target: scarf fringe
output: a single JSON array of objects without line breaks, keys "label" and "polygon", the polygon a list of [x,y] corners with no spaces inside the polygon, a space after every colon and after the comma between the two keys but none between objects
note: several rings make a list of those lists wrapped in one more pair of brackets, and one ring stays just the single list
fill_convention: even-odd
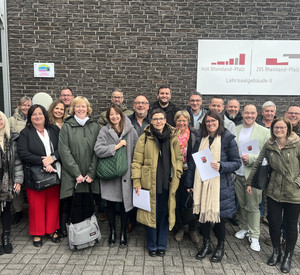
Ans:
[{"label": "scarf fringe", "polygon": [[200,214],[199,218],[199,222],[202,223],[210,222],[215,223],[220,223],[220,213],[218,212],[213,212],[210,210],[206,212]]}]

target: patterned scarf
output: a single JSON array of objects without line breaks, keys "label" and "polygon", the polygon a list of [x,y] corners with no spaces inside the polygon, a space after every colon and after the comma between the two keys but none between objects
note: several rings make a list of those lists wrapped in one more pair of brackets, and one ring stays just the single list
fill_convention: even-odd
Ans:
[{"label": "patterned scarf", "polygon": [[188,142],[190,135],[190,131],[188,127],[186,129],[183,134],[180,132],[178,136],[179,143],[182,155],[184,160],[183,164],[187,163],[187,152]]}]

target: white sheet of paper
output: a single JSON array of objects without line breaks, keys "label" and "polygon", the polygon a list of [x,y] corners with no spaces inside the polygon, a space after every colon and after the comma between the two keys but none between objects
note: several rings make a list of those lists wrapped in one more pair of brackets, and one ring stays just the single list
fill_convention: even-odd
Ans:
[{"label": "white sheet of paper", "polygon": [[147,211],[150,212],[151,212],[150,203],[150,191],[142,189],[140,191],[140,195],[137,194],[134,188],[133,191],[133,206]]},{"label": "white sheet of paper", "polygon": [[193,157],[197,168],[199,173],[202,180],[203,181],[216,177],[220,175],[218,171],[212,168],[210,163],[213,161],[213,157],[209,148],[207,148],[203,150],[196,153],[192,154]]},{"label": "white sheet of paper", "polygon": [[255,155],[260,153],[260,151],[257,139],[254,139],[247,142],[243,143],[239,145],[239,150],[240,156],[248,154]]}]

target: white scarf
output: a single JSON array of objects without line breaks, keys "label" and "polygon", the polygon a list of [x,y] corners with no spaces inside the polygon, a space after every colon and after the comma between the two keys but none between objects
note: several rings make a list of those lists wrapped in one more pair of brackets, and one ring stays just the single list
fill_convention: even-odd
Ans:
[{"label": "white scarf", "polygon": [[89,119],[88,115],[86,118],[82,119],[81,120],[78,116],[77,117],[75,113],[74,117],[75,119],[78,123],[79,124],[82,126],[84,126],[87,121]]}]

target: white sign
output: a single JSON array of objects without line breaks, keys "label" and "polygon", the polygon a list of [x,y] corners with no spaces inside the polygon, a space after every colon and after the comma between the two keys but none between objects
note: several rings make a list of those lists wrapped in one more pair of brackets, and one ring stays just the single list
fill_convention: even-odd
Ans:
[{"label": "white sign", "polygon": [[236,94],[253,95],[300,95],[300,41],[266,40],[254,41],[256,40],[198,40],[197,91],[206,94],[228,94],[232,95]]},{"label": "white sign", "polygon": [[54,78],[54,63],[34,63],[34,77],[39,77]]}]

